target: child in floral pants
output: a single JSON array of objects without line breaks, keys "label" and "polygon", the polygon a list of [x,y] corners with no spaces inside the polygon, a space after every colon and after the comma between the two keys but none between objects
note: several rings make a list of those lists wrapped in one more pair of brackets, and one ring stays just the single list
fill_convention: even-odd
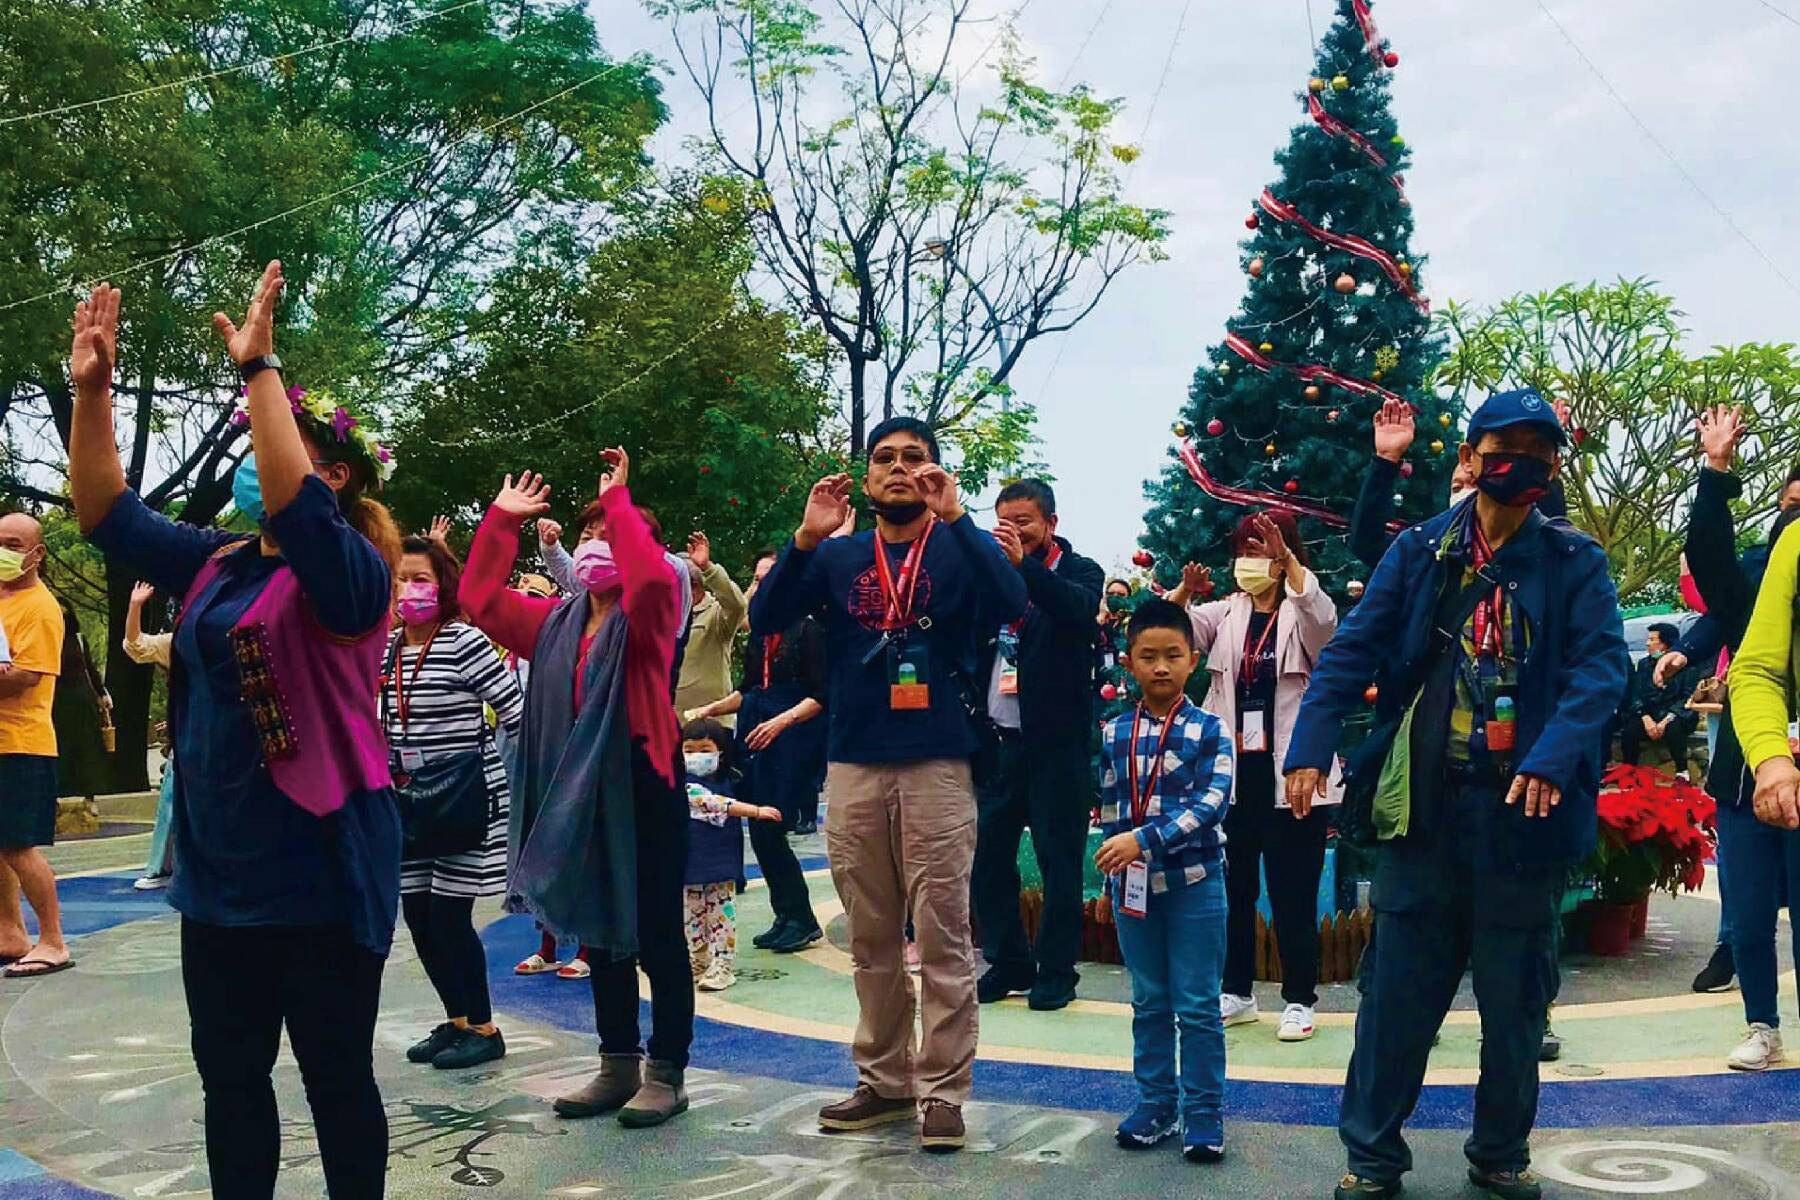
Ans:
[{"label": "child in floral pants", "polygon": [[696,824],[691,828],[686,883],[686,929],[691,966],[700,991],[721,991],[735,984],[735,889],[743,868],[743,819],[782,821],[779,809],[753,806],[732,798],[732,774],[726,758],[736,742],[719,722],[697,719],[683,728],[683,749],[690,817]]}]

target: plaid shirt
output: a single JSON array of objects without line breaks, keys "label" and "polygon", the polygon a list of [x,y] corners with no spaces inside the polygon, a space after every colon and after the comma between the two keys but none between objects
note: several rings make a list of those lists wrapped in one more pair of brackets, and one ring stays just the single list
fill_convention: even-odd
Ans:
[{"label": "plaid shirt", "polygon": [[[1134,832],[1150,870],[1149,881],[1153,893],[1197,882],[1220,862],[1225,839],[1222,823],[1230,803],[1234,765],[1233,743],[1219,718],[1190,701],[1182,705],[1164,748],[1163,769],[1147,805],[1143,824]],[[1137,754],[1139,786],[1147,780],[1164,724],[1146,711],[1135,749],[1131,744],[1134,712],[1125,712],[1103,726],[1101,760],[1101,817],[1106,837],[1133,829],[1129,755]]]}]

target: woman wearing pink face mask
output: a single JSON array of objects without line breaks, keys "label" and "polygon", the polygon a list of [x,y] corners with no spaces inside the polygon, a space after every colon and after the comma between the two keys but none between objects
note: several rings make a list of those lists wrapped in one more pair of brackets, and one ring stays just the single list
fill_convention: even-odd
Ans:
[{"label": "woman wearing pink face mask", "polygon": [[[676,642],[683,620],[678,580],[625,486],[630,462],[622,449],[611,449],[597,499],[584,511],[572,568],[582,591],[562,601],[522,596],[506,588],[524,522],[548,513],[550,487],[534,474],[507,479],[473,540],[462,597],[473,620],[499,644],[532,663],[512,833],[507,908],[532,914],[544,928],[588,947],[602,1070],[585,1087],[554,1102],[558,1114],[579,1119],[614,1112],[626,1127],[656,1126],[688,1108],[684,1079],[693,1032],[694,990],[687,950],[684,889],[688,816],[670,685]],[[653,1029],[646,1045],[639,1040],[638,967],[651,981]]]},{"label": "woman wearing pink face mask", "polygon": [[431,762],[478,754],[490,813],[483,844],[460,853],[403,860],[400,906],[420,959],[444,1007],[446,1019],[406,1052],[409,1060],[443,1069],[467,1068],[503,1057],[506,1045],[492,1018],[484,951],[473,925],[472,908],[476,898],[502,894],[506,878],[509,795],[507,774],[484,715],[490,704],[509,737],[520,733],[525,704],[518,684],[478,630],[457,619],[460,567],[441,541],[415,535],[405,539],[396,575],[398,631],[390,647],[382,679],[381,707],[397,783]]}]

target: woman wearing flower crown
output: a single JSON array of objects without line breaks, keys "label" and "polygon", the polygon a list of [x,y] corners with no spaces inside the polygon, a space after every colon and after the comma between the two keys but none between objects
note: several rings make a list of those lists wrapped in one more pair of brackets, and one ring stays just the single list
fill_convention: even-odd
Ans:
[{"label": "woman wearing flower crown", "polygon": [[381,1196],[387,1153],[387,1124],[373,1071],[372,1047],[381,978],[397,915],[401,832],[376,702],[399,540],[388,511],[370,496],[391,468],[391,458],[341,404],[286,388],[273,349],[273,313],[284,283],[279,262],[268,264],[241,327],[219,313],[213,319],[244,382],[252,450],[233,478],[237,509],[260,528],[260,538],[178,524],[150,510],[127,485],[114,440],[110,384],[117,357],[118,290],[102,284],[76,309],[71,367],[76,396],[69,440],[71,494],[82,529],[111,559],[185,602],[174,635],[169,715],[179,771],[174,808],[175,869],[168,898],[181,915],[182,966],[195,1063],[202,1082],[210,1183],[220,1200],[268,1200],[274,1189],[282,1139],[270,1075],[285,1027],[306,1087],[328,1191],[333,1198]]}]

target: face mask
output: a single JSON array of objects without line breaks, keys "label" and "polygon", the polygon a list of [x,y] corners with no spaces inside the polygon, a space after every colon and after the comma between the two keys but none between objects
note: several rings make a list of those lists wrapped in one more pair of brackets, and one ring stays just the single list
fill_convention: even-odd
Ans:
[{"label": "face mask", "polygon": [[684,754],[685,765],[688,773],[700,777],[710,777],[718,771],[722,754],[716,750],[711,752],[689,752]]},{"label": "face mask", "polygon": [[0,583],[8,583],[16,581],[25,574],[25,554],[9,548],[0,548]]},{"label": "face mask", "polygon": [[923,501],[894,504],[872,501],[872,506],[879,517],[893,524],[902,525],[909,524],[924,515],[927,507]]},{"label": "face mask", "polygon": [[1109,612],[1116,614],[1121,613],[1125,610],[1128,597],[1114,594],[1106,597],[1106,606]]},{"label": "face mask", "polygon": [[1505,507],[1524,507],[1534,504],[1548,492],[1551,475],[1552,463],[1531,455],[1515,453],[1496,452],[1482,456],[1482,467],[1477,482],[1477,488],[1491,499]]},{"label": "face mask", "polygon": [[239,512],[259,526],[264,522],[266,515],[263,505],[258,472],[253,454],[245,457],[239,465],[233,477],[232,494],[234,502]]},{"label": "face mask", "polygon": [[1262,595],[1275,586],[1277,581],[1271,572],[1273,562],[1270,558],[1240,556],[1234,560],[1234,575],[1239,588],[1254,596]]},{"label": "face mask", "polygon": [[1471,497],[1476,494],[1477,489],[1473,487],[1453,490],[1450,496],[1450,507],[1455,508]]},{"label": "face mask", "polygon": [[403,585],[397,608],[401,619],[408,625],[423,625],[436,620],[440,610],[439,590],[437,583],[414,581]]},{"label": "face mask", "polygon": [[617,588],[619,584],[619,572],[609,543],[600,539],[591,539],[579,546],[573,557],[574,574],[577,580],[591,593],[601,594]]}]

